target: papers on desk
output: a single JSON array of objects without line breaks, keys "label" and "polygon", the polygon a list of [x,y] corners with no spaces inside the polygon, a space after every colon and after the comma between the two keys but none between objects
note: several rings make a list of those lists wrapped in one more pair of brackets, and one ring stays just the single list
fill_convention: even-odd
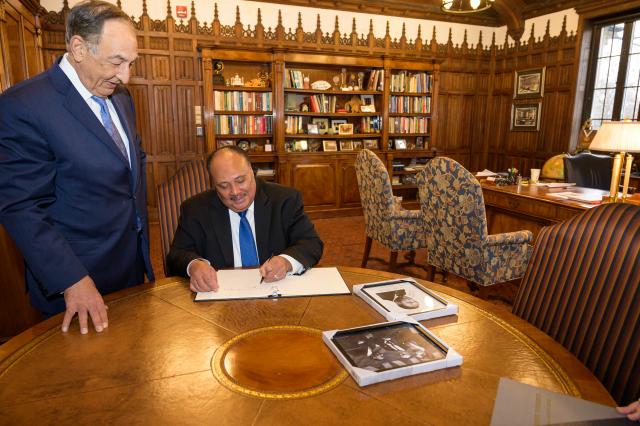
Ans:
[{"label": "papers on desk", "polygon": [[538,186],[545,186],[551,188],[564,188],[574,186],[576,185],[576,183],[560,182],[546,182],[548,183],[543,182],[539,182],[535,185]]},{"label": "papers on desk", "polygon": [[500,379],[491,422],[491,426],[504,426],[519,425],[523,426],[544,425],[624,425],[636,425],[622,415],[616,412],[615,408],[587,401],[577,398],[553,392],[508,379],[504,377]]},{"label": "papers on desk", "polygon": [[219,288],[217,292],[197,292],[194,301],[226,300],[241,299],[303,296],[351,294],[337,268],[314,268],[299,276],[291,274],[282,280],[271,283],[260,283],[262,277],[258,269],[245,269],[223,270],[217,271]]},{"label": "papers on desk", "polygon": [[548,193],[547,195],[560,198],[586,203],[595,204],[599,204],[602,200],[602,194],[596,192],[594,193],[588,193],[566,192],[560,192],[556,193]]},{"label": "papers on desk", "polygon": [[485,169],[476,173],[476,177],[480,178],[481,177],[493,177],[498,175],[498,174],[487,169]]}]

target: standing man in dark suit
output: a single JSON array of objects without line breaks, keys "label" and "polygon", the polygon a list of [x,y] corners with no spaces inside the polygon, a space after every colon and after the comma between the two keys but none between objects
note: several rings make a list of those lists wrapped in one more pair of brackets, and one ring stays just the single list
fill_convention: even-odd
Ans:
[{"label": "standing man in dark suit", "polygon": [[26,261],[26,281],[32,304],[47,316],[66,310],[61,329],[66,332],[74,315],[78,314],[81,333],[88,333],[88,315],[98,333],[108,326],[107,311],[101,295],[144,282],[144,273],[153,281],[149,252],[145,184],[145,156],[136,130],[134,106],[128,91],[121,86],[129,81],[131,66],[138,56],[136,33],[126,14],[110,3],[92,0],[80,3],[71,9],[66,22],[66,54],[46,72],[12,87],[0,96],[0,219],[20,249]]},{"label": "standing man in dark suit", "polygon": [[223,268],[260,266],[260,271],[266,283],[281,280],[288,274],[298,274],[315,265],[322,255],[323,244],[304,210],[300,193],[294,189],[256,179],[248,155],[241,149],[235,146],[225,146],[212,153],[206,161],[213,180],[215,190],[206,191],[185,201],[181,207],[181,216],[167,259],[169,274],[190,277],[190,288],[194,291],[212,291],[218,288],[216,270]]}]

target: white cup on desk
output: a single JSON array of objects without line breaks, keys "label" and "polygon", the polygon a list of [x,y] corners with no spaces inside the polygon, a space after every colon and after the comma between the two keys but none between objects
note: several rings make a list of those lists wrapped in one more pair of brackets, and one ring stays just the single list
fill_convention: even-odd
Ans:
[{"label": "white cup on desk", "polygon": [[531,184],[535,184],[538,182],[540,175],[540,169],[533,169],[533,167],[530,171],[530,182]]}]

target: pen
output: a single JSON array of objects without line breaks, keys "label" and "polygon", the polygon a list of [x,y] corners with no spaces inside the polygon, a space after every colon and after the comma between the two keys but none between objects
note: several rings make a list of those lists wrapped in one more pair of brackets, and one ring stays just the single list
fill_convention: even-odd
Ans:
[{"label": "pen", "polygon": [[[272,258],[273,256],[273,252],[268,259],[263,263],[265,263],[269,262]],[[261,278],[259,284],[262,284],[264,281],[264,276],[261,276]]]}]

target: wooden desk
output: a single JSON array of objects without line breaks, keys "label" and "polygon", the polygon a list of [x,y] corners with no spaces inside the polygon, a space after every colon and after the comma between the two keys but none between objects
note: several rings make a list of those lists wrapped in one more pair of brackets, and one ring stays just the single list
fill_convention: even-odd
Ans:
[{"label": "wooden desk", "polygon": [[486,181],[481,183],[487,213],[488,229],[490,234],[529,229],[536,236],[541,228],[570,218],[584,211],[597,205],[573,201],[554,197],[550,194],[562,192],[578,192],[586,194],[608,195],[608,192],[596,189],[575,187],[563,188],[552,188],[530,185],[522,185],[519,190],[517,185],[498,186]]},{"label": "wooden desk", "polygon": [[[466,294],[432,283],[425,284],[460,305],[459,315],[427,321],[423,323],[464,356],[463,366],[359,388],[321,342],[319,331],[382,322],[382,318],[359,298],[351,295],[264,300],[194,303],[185,281],[168,277],[157,283],[123,291],[109,297],[110,328],[100,334],[79,335],[77,323],[67,335],[59,332],[60,316],[44,321],[0,347],[0,424],[132,424],[328,424],[472,424],[487,425],[490,419],[499,378],[503,376],[548,389],[611,405],[613,401],[604,388],[585,367],[563,348],[538,330],[506,311]],[[235,337],[265,327],[271,327],[276,331],[290,326],[314,329],[300,342],[286,342],[288,348],[299,343],[314,346],[316,351],[283,350],[263,333],[263,345],[251,354],[255,364],[260,366],[281,365],[272,377],[253,377],[254,382],[278,382],[284,396],[279,399],[250,395],[225,388],[212,374],[211,364],[218,348]],[[332,385],[315,395],[301,398],[286,398],[287,386],[295,386],[283,379],[292,368],[306,371],[305,362],[329,354],[321,372],[314,370],[301,374],[299,380],[335,369]],[[349,285],[399,276],[390,273],[347,267],[339,268]],[[235,351],[235,358],[227,359],[226,369],[237,375],[233,370],[247,360]]]}]

